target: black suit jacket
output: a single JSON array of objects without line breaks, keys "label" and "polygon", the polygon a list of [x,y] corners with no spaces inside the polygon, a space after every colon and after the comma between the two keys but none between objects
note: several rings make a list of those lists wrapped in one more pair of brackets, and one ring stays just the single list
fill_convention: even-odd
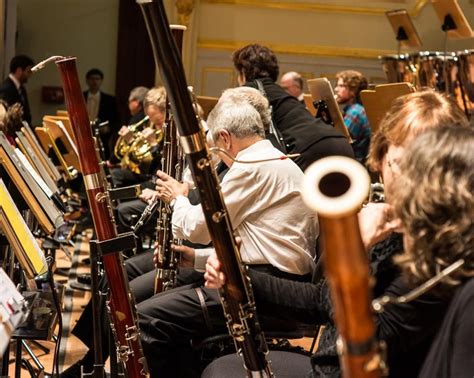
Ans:
[{"label": "black suit jacket", "polygon": [[[298,153],[301,155],[293,161],[304,171],[312,162],[327,156],[340,155],[354,158],[354,154],[351,146],[343,134],[331,126],[326,124],[320,119],[315,119],[298,99],[290,95],[277,84],[268,78],[261,79],[267,99],[272,107],[272,117],[275,128],[279,131],[285,142],[287,153]],[[258,89],[256,81],[246,82],[245,86],[252,87]]]},{"label": "black suit jacket", "polygon": [[26,91],[23,86],[23,99],[15,85],[15,84],[8,76],[4,81],[0,87],[0,99],[4,100],[9,106],[10,106],[16,103],[20,103],[23,108],[23,119],[31,125],[31,114],[28,100],[27,96]]},{"label": "black suit jacket", "polygon": [[[109,121],[109,131],[105,133],[100,134],[101,139],[104,150],[104,156],[106,160],[111,159],[112,155],[113,148],[118,137],[118,132],[120,128],[117,106],[115,97],[105,93],[101,92],[100,96],[100,100],[98,114],[98,118],[100,122]],[[87,103],[89,91],[82,92]]]},{"label": "black suit jacket", "polygon": [[[99,109],[98,113],[98,117],[101,122],[109,121],[109,125],[112,133],[118,132],[119,127],[117,106],[115,97],[111,95],[101,92],[100,97]],[[87,103],[89,91],[82,92]]]}]

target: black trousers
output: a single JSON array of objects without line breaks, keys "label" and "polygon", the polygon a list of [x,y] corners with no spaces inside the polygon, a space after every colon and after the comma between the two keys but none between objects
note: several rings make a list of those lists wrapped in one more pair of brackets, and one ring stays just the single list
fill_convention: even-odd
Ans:
[{"label": "black trousers", "polygon": [[[153,261],[153,251],[147,251],[132,257],[125,261],[125,267],[129,282],[130,288],[134,296],[136,303],[146,300],[154,295],[154,285],[155,271]],[[90,331],[91,327],[93,314],[92,309],[92,302],[89,301],[71,333],[78,337],[91,351],[93,348],[93,335]],[[105,296],[101,296],[100,311],[100,317],[103,357],[105,361],[109,354],[109,338],[110,324],[108,315],[105,304]],[[203,278],[201,274],[191,269],[180,269],[177,278],[177,285],[185,285],[190,282],[197,281],[203,282]],[[103,276],[100,280],[99,286],[101,292],[106,293],[108,286],[107,276]]]},{"label": "black trousers", "polygon": [[148,175],[134,173],[127,169],[117,168],[113,168],[110,173],[111,173],[112,182],[115,188],[119,188],[137,184],[139,184],[149,179]]},{"label": "black trousers", "polygon": [[[140,302],[137,306],[142,345],[152,377],[200,377],[200,370],[198,361],[191,347],[191,341],[200,340],[217,334],[227,334],[227,328],[218,291],[205,288],[202,280],[190,284],[184,285],[149,298]],[[310,275],[302,276],[294,275],[283,272],[269,265],[251,266],[251,268],[284,278],[296,280],[309,281]],[[274,318],[266,319],[259,317],[263,328],[268,330],[295,329],[297,324],[289,325],[287,321],[281,322]],[[145,275],[140,283],[147,287],[150,285],[150,277]]]},{"label": "black trousers", "polygon": [[[155,295],[153,294],[155,274],[152,252],[145,252],[129,259],[124,263],[130,282],[130,287],[137,305],[140,334],[144,352],[152,377],[198,377],[200,373],[200,367],[198,361],[191,347],[191,340],[202,339],[215,335],[227,333],[224,315],[217,290],[208,289],[203,286],[204,282],[203,275],[191,269],[180,269],[177,282],[177,288]],[[90,325],[92,321],[92,308],[90,302],[80,318],[73,332],[90,350],[93,346],[93,340],[90,331]],[[250,268],[287,279],[310,281],[310,275],[302,276],[294,275],[283,272],[269,265],[252,266]],[[267,330],[291,329],[293,325],[288,324],[288,321],[279,322],[274,318],[267,319],[260,317],[261,326]],[[105,306],[102,306],[103,342],[103,351],[104,359],[108,354],[108,335],[105,330],[109,327],[105,310]],[[101,283],[102,288],[108,287],[104,278]]]}]

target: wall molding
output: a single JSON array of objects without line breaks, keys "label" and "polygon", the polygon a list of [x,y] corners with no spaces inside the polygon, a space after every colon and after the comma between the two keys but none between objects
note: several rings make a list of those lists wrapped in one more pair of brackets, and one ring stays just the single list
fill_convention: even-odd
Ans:
[{"label": "wall molding", "polygon": [[[396,51],[392,50],[353,48],[329,46],[311,45],[279,44],[280,43],[263,42],[259,41],[259,43],[268,47],[276,53],[282,54],[299,55],[329,57],[346,57],[364,59],[376,59],[380,56],[396,54]],[[218,50],[233,51],[248,44],[255,43],[255,41],[214,40],[206,39],[199,39],[197,44],[198,48],[203,49]]]},{"label": "wall molding", "polygon": [[[328,13],[369,15],[376,16],[384,16],[386,12],[392,9],[386,8],[378,8],[337,5],[299,2],[284,2],[256,0],[201,0],[202,3],[231,5],[261,8],[298,11]],[[423,8],[430,0],[417,0],[414,6],[409,11],[410,16],[417,18]]]}]

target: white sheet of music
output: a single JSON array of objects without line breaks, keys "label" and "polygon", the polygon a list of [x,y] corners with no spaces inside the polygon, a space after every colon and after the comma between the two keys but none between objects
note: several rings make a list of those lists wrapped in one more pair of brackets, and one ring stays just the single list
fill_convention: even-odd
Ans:
[{"label": "white sheet of music", "polygon": [[33,178],[41,188],[48,198],[51,199],[53,193],[46,183],[42,178],[36,171],[19,148],[15,148],[15,152],[21,162],[26,168]]},{"label": "white sheet of music", "polygon": [[64,133],[73,149],[77,156],[79,156],[78,152],[77,147],[69,134],[66,129],[62,121],[56,121],[56,123],[58,126],[62,131]]}]

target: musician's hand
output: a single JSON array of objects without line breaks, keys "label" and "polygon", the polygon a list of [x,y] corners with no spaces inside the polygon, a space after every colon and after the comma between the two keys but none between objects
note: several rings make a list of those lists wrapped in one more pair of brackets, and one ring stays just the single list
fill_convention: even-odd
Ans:
[{"label": "musician's hand", "polygon": [[133,138],[133,135],[129,128],[126,126],[122,126],[118,133],[124,140],[127,143],[131,142]]},{"label": "musician's hand", "polygon": [[204,275],[205,281],[205,287],[212,289],[219,289],[226,283],[226,278],[223,272],[221,272],[221,264],[217,257],[216,253],[210,255],[206,263],[206,270]]},{"label": "musician's hand", "polygon": [[141,132],[143,136],[151,146],[154,146],[158,144],[156,138],[156,130],[152,128],[148,127]]},{"label": "musician's hand", "polygon": [[155,181],[156,187],[156,191],[158,192],[159,198],[166,202],[170,202],[179,195],[188,196],[189,191],[189,187],[187,184],[179,182],[162,171],[158,171],[157,174],[158,179]]},{"label": "musician's hand", "polygon": [[[221,270],[221,264],[215,252],[207,258],[206,266],[206,270],[204,275],[205,281],[205,287],[212,289],[219,289],[226,283],[226,279],[225,275]],[[239,249],[241,245],[241,238],[236,236],[236,242]]]},{"label": "musician's hand", "polygon": [[158,198],[158,194],[157,191],[147,188],[145,188],[141,193],[138,198],[144,202],[149,203],[153,202]]},{"label": "musician's hand", "polygon": [[396,218],[392,206],[386,203],[370,203],[365,207],[358,214],[360,232],[365,247],[367,251],[377,243],[388,237],[392,232],[401,231],[401,221]]},{"label": "musician's hand", "polygon": [[172,244],[171,247],[173,251],[177,252],[180,256],[179,263],[177,264],[181,267],[189,267],[193,268],[194,266],[195,254],[195,250],[192,248],[182,245],[178,245]]}]

